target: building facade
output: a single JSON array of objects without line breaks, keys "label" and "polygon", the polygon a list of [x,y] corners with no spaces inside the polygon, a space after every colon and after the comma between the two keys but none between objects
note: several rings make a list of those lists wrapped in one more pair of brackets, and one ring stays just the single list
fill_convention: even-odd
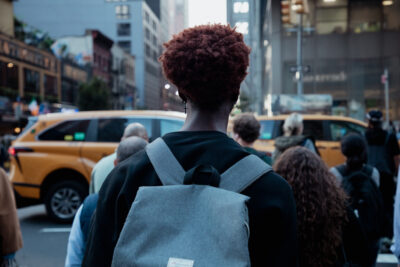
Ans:
[{"label": "building facade", "polygon": [[[110,38],[126,51],[135,57],[135,85],[137,89],[137,108],[144,108],[159,109],[161,105],[161,94],[160,81],[161,75],[160,66],[157,59],[161,51],[160,33],[162,29],[160,25],[160,1],[140,0],[86,0],[84,6],[80,0],[61,0],[57,1],[47,0],[35,0],[33,1],[20,1],[15,3],[14,8],[17,17],[26,22],[49,33],[53,37],[58,38],[63,36],[82,35],[87,28],[97,29]],[[51,6],[51,12],[47,9]]]},{"label": "building facade", "polygon": [[13,9],[13,0],[0,0],[0,32],[9,36],[14,36],[14,32]]},{"label": "building facade", "polygon": [[86,67],[80,66],[76,63],[70,60],[66,60],[61,61],[61,103],[64,104],[73,106],[77,107],[78,105],[79,88],[81,84],[88,82],[90,74],[90,68]]},{"label": "building facade", "polygon": [[18,100],[27,102],[33,99],[37,101],[60,102],[60,86],[61,82],[60,67],[60,62],[52,53],[35,48],[8,36],[0,34],[0,95],[7,97],[11,101],[16,101]]},{"label": "building facade", "polygon": [[[166,42],[171,39],[173,35],[179,33],[184,29],[188,27],[188,0],[166,0],[161,2],[163,6],[162,10],[162,14],[161,21],[162,27],[165,27],[165,33],[163,38],[163,42]],[[181,100],[177,93],[177,88],[168,81],[163,77],[161,85],[162,91],[162,109],[167,110],[184,111],[184,105]]]},{"label": "building facade", "polygon": [[82,83],[93,77],[97,77],[106,83],[111,88],[113,87],[112,58],[112,53],[113,41],[98,30],[86,30],[86,34],[82,36],[67,36],[60,38],[53,43],[52,48],[54,54],[63,61],[63,66],[62,73],[63,83],[62,90],[63,102],[76,105],[78,98],[78,92],[77,88]]},{"label": "building facade", "polygon": [[135,82],[134,78],[135,60],[133,56],[128,53],[123,49],[116,44],[114,44],[111,50],[112,56],[112,93],[113,97],[112,102],[112,109],[124,109],[129,110],[133,109],[136,101],[135,92]]},{"label": "building facade", "polygon": [[[304,74],[304,94],[324,94],[331,95],[333,99],[332,113],[345,115],[364,120],[366,111],[377,108],[385,111],[384,86],[381,82],[381,77],[386,67],[389,74],[389,111],[391,120],[400,120],[400,107],[395,103],[400,96],[400,52],[398,48],[400,43],[400,0],[391,1],[371,0],[367,1],[355,0],[308,0],[309,12],[305,17],[303,24],[307,31],[303,32],[303,65],[309,66],[311,71]],[[285,94],[292,95],[297,93],[296,86],[297,81],[295,75],[291,70],[296,64],[296,49],[297,41],[296,34],[293,30],[296,25],[287,27],[281,24],[280,1],[265,0],[259,2],[260,6],[258,14],[260,23],[256,25],[259,37],[258,48],[258,54],[261,61],[261,99],[257,105],[262,105],[262,113],[271,112],[271,96]],[[234,4],[248,2],[251,10],[252,0],[232,0],[230,9],[233,13]]]},{"label": "building facade", "polygon": [[262,51],[261,31],[260,27],[261,23],[261,8],[266,1],[252,0],[227,0],[227,19],[229,24],[243,34],[245,43],[251,47],[250,60],[250,64],[248,74],[241,86],[241,95],[240,99],[242,107],[245,102],[250,103],[243,109],[262,113],[263,108],[260,100],[264,93],[262,72],[263,68],[261,55]]}]

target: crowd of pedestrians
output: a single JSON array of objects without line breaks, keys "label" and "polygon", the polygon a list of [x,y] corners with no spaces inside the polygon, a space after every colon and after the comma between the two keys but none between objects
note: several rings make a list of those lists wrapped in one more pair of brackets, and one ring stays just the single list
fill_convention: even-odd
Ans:
[{"label": "crowd of pedestrians", "polygon": [[[394,201],[400,150],[395,135],[382,129],[382,112],[372,111],[367,114],[369,125],[365,135],[350,133],[341,139],[341,150],[346,159],[344,164],[329,169],[320,157],[315,140],[312,136],[305,136],[302,116],[296,113],[289,115],[283,125],[283,136],[275,139],[275,150],[271,158],[254,148],[254,142],[259,138],[260,124],[252,114],[243,114],[234,118],[232,139],[226,134],[229,116],[238,98],[240,85],[247,73],[250,49],[245,45],[242,35],[229,26],[219,25],[204,25],[184,30],[167,43],[160,60],[166,78],[177,86],[179,94],[187,107],[187,118],[181,131],[167,134],[149,144],[146,129],[138,123],[128,126],[115,153],[98,162],[93,170],[90,193],[76,214],[68,242],[66,266],[165,266],[169,267],[218,266],[277,266],[281,267],[346,266],[375,267],[382,239],[392,240],[394,218],[394,241],[392,251],[400,259],[400,188]],[[0,191],[8,193],[0,195],[0,253],[4,266],[11,266],[15,252],[23,245],[11,187],[4,172],[0,172]]]}]

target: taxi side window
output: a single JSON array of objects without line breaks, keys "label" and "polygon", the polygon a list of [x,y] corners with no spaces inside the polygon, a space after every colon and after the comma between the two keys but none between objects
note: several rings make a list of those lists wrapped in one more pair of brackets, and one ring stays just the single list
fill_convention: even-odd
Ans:
[{"label": "taxi side window", "polygon": [[275,121],[273,120],[263,120],[265,121],[260,121],[260,134],[259,139],[266,140],[270,140],[274,138],[275,138],[274,133],[274,129]]},{"label": "taxi side window", "polygon": [[325,138],[323,127],[323,121],[317,120],[304,120],[303,123],[304,127],[303,134],[305,136],[311,136],[316,140],[325,140],[328,138]]},{"label": "taxi side window", "polygon": [[85,141],[87,129],[89,124],[89,120],[72,120],[70,121],[65,121],[49,129],[43,133],[39,135],[38,139],[44,141]]},{"label": "taxi side window", "polygon": [[100,142],[120,142],[125,129],[129,124],[137,122],[141,124],[145,127],[150,139],[153,135],[152,130],[152,119],[145,118],[125,117],[120,117],[116,118],[114,117],[112,118],[106,118],[98,120],[97,141]]},{"label": "taxi side window", "polygon": [[124,118],[108,118],[104,119],[99,119],[98,122],[98,128],[97,141],[100,142],[120,142],[122,136],[126,125],[128,121],[128,119]]},{"label": "taxi side window", "polygon": [[175,120],[161,119],[161,126],[160,124],[161,130],[161,136],[162,136],[168,133],[173,132],[179,131],[182,127],[184,123],[184,121]]},{"label": "taxi side window", "polygon": [[350,122],[340,121],[331,121],[330,124],[330,128],[331,140],[334,141],[340,141],[342,137],[352,132],[360,134],[364,134],[365,130],[365,128],[364,127]]},{"label": "taxi side window", "polygon": [[[325,135],[324,134],[324,130],[323,126],[324,124],[322,120],[304,120],[303,123],[304,128],[303,131],[303,135],[306,136],[311,136],[316,140],[325,140],[327,139]],[[282,136],[283,134],[283,127],[284,121],[280,121],[279,126],[280,124],[279,129],[278,136]]]}]

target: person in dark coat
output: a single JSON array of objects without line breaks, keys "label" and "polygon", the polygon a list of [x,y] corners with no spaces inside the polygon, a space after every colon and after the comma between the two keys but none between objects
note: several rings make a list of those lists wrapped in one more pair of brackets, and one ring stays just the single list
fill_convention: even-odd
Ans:
[{"label": "person in dark coat", "polygon": [[[397,174],[397,169],[399,165],[400,157],[400,148],[396,136],[392,133],[390,133],[382,128],[383,116],[382,112],[378,110],[372,110],[367,114],[368,124],[368,128],[365,134],[368,147],[368,164],[377,168],[380,174],[380,190],[382,194],[386,216],[389,222],[393,222],[393,213],[394,197],[396,189],[395,177]],[[389,247],[393,234],[393,224],[389,223],[384,231],[384,235],[386,238],[384,241],[385,247]]]},{"label": "person in dark coat", "polygon": [[288,116],[285,120],[282,128],[284,135],[276,138],[275,141],[275,149],[272,155],[272,161],[275,162],[284,151],[292,147],[297,146],[302,146],[319,155],[318,149],[316,148],[314,139],[309,136],[303,135],[304,126],[303,122],[303,118],[300,114],[296,113],[292,113],[292,114]]},{"label": "person in dark coat", "polygon": [[[187,29],[176,35],[164,45],[166,49],[160,58],[165,77],[178,88],[179,95],[187,105],[187,116],[184,126],[180,131],[167,134],[163,139],[182,166],[187,171],[198,165],[211,165],[221,174],[238,161],[249,155],[242,147],[226,134],[229,115],[239,96],[240,85],[247,73],[250,49],[244,43],[243,36],[229,26],[217,24],[199,26]],[[269,172],[247,187],[242,193],[250,197],[248,208],[251,233],[249,240],[249,253],[252,266],[293,267],[298,265],[297,253],[296,214],[293,193],[288,183],[274,172]],[[92,222],[82,266],[111,266],[113,253],[128,213],[140,186],[160,186],[161,182],[154,169],[145,151],[141,151],[119,164],[109,175],[99,193],[99,201]]]}]

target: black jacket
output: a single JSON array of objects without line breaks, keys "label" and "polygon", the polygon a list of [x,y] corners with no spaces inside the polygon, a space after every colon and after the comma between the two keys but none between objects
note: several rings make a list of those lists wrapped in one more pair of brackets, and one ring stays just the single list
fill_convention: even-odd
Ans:
[{"label": "black jacket", "polygon": [[[250,224],[250,232],[249,248],[252,266],[266,266],[293,267],[298,265],[297,252],[296,218],[295,203],[291,189],[287,182],[275,173],[271,172],[262,177],[250,186],[243,193],[251,198],[248,204]],[[93,219],[87,247],[82,266],[111,266],[113,252],[128,213],[137,191],[140,186],[149,186],[162,185],[145,152],[141,151],[121,163],[110,174],[100,190],[98,205]],[[250,154],[225,134],[220,132],[209,131],[211,132],[178,132],[167,134],[163,139],[186,171],[200,164],[212,164],[221,174],[237,161]]]}]

